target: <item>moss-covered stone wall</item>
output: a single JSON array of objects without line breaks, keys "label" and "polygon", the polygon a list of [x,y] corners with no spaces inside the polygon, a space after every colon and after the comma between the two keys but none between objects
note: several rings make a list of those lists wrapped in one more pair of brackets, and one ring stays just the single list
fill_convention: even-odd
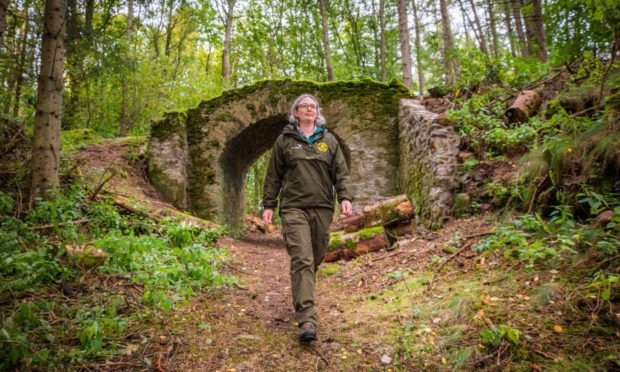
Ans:
[{"label": "moss-covered stone wall", "polygon": [[[149,167],[154,184],[169,198],[200,216],[227,224],[233,232],[241,230],[244,205],[245,176],[250,166],[259,156],[270,148],[286,123],[288,113],[294,99],[302,93],[311,93],[317,96],[322,106],[322,112],[327,120],[327,128],[341,141],[351,172],[351,187],[355,197],[354,206],[360,208],[382,198],[400,193],[398,181],[399,160],[398,107],[400,99],[410,97],[409,90],[397,81],[386,84],[370,80],[346,82],[318,83],[303,81],[278,80],[261,82],[224,93],[219,97],[206,101],[184,113],[170,113],[152,126]],[[180,168],[185,168],[185,183],[181,182],[183,176]],[[165,169],[172,166],[179,169],[171,172]],[[160,159],[167,156],[175,160]]]},{"label": "moss-covered stone wall", "polygon": [[453,192],[457,185],[457,160],[460,138],[449,125],[445,125],[438,115],[428,111],[418,100],[404,99],[400,102],[399,122],[400,142],[400,189],[407,194],[414,204],[417,222],[431,228],[439,227],[452,213],[453,201]]},{"label": "moss-covered stone wall", "polygon": [[152,124],[147,159],[147,173],[149,180],[160,192],[164,198],[183,210],[187,208],[187,175],[188,153],[186,138],[186,130],[187,114],[183,112],[170,112],[164,118]]}]

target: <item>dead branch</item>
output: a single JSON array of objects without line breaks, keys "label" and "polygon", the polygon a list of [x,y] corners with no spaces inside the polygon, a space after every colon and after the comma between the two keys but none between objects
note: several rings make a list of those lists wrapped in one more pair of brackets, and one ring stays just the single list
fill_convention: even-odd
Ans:
[{"label": "dead branch", "polygon": [[472,244],[473,246],[473,241],[470,241],[462,246],[460,249],[450,256],[444,261],[438,267],[433,274],[432,278],[430,279],[429,284],[427,290],[429,291],[431,290],[436,276],[446,264],[452,260],[467,249],[471,248]]},{"label": "dead branch", "polygon": [[485,231],[477,233],[462,236],[462,239],[467,239],[465,240],[471,239],[477,237],[485,236],[490,235],[494,233],[494,231]]},{"label": "dead branch", "polygon": [[[112,203],[132,213],[137,214],[150,219],[156,222],[161,222],[162,218],[156,215],[149,213],[145,211],[142,211],[117,198],[112,198]],[[99,197],[95,197],[95,199],[99,199]]]},{"label": "dead branch", "polygon": [[376,258],[372,260],[373,262],[382,260],[393,257],[399,255],[405,251],[402,250],[400,250],[396,252],[382,257]]},{"label": "dead branch", "polygon": [[56,224],[52,224],[29,227],[31,231],[37,231],[55,228],[56,227],[62,227],[68,225],[80,225],[87,224],[91,221],[87,220],[77,220],[68,222],[63,222]]},{"label": "dead branch", "polygon": [[528,213],[530,213],[533,207],[534,202],[536,198],[538,191],[542,185],[547,179],[548,174],[545,174],[545,176],[536,186],[532,195],[528,208]]},{"label": "dead branch", "polygon": [[108,182],[115,176],[116,172],[111,171],[109,175],[102,180],[99,184],[91,193],[89,200],[94,201],[97,196],[107,182]]}]

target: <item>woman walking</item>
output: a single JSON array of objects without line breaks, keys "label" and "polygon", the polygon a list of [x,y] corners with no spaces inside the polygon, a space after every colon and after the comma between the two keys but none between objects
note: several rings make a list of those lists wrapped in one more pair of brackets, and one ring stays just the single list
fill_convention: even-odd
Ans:
[{"label": "woman walking", "polygon": [[325,255],[329,241],[329,229],[334,213],[334,197],[336,196],[340,206],[341,214],[349,216],[352,211],[351,196],[347,188],[348,178],[348,169],[338,141],[324,126],[326,121],[321,114],[318,100],[310,94],[303,94],[295,99],[289,117],[289,123],[274,144],[265,182],[263,202],[264,207],[263,220],[271,224],[274,210],[278,205],[278,195],[282,230],[287,251],[291,259],[290,269],[294,309],[300,332],[299,341],[306,342],[316,340],[317,336],[318,315],[315,306],[315,274]]}]

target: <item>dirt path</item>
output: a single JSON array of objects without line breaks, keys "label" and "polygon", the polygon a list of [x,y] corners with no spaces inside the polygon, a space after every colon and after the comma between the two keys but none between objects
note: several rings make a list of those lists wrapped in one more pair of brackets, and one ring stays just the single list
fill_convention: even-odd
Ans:
[{"label": "dirt path", "polygon": [[428,240],[416,239],[405,241],[397,251],[373,253],[354,261],[322,265],[317,275],[317,297],[320,317],[319,340],[311,345],[300,345],[292,308],[288,270],[290,260],[278,235],[251,235],[244,240],[222,239],[219,244],[231,251],[231,260],[228,265],[229,271],[243,281],[240,287],[214,291],[205,296],[199,296],[167,323],[166,328],[171,332],[179,347],[165,365],[172,370],[248,371],[297,371],[318,370],[341,371],[368,370],[387,370],[392,367],[388,362],[394,357],[395,343],[411,313],[411,298],[399,298],[382,295],[401,282],[398,276],[389,273],[408,272],[421,278],[428,278],[428,272],[424,270],[431,262],[435,244]]},{"label": "dirt path", "polygon": [[190,341],[191,346],[177,354],[171,362],[175,369],[188,370],[252,371],[261,370],[314,370],[324,368],[331,370],[352,370],[359,367],[370,368],[381,368],[380,353],[381,345],[367,337],[366,323],[349,313],[354,289],[361,289],[355,283],[351,289],[352,278],[343,278],[334,271],[339,270],[338,265],[328,265],[318,274],[317,287],[318,309],[321,317],[319,341],[309,345],[300,345],[291,302],[289,270],[289,258],[279,237],[262,237],[254,235],[245,240],[239,241],[228,238],[220,240],[220,245],[229,249],[232,254],[231,271],[243,282],[242,287],[214,293],[208,298],[197,299],[187,310],[186,316],[192,314],[203,326],[188,328],[183,338]]}]

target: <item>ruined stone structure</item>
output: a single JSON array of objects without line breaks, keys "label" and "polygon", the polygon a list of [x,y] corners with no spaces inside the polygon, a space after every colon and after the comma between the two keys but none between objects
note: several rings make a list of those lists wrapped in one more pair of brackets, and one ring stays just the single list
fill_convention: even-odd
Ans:
[{"label": "ruined stone structure", "polygon": [[[453,140],[453,134],[435,135],[437,128],[431,113],[425,114],[423,110],[399,109],[400,102],[407,107],[411,106],[410,93],[399,81],[386,84],[368,80],[349,82],[317,83],[301,81],[280,80],[259,82],[253,85],[226,92],[221,96],[201,103],[198,107],[182,112],[169,113],[152,125],[148,161],[148,174],[153,185],[169,200],[180,208],[227,225],[235,233],[241,228],[245,202],[244,195],[246,173],[255,160],[271,147],[287,122],[287,115],[293,100],[301,93],[313,93],[320,100],[328,128],[341,143],[351,174],[351,186],[355,199],[354,206],[360,208],[377,200],[404,192],[410,196],[433,195],[418,203],[423,213],[421,222],[429,225],[449,214],[451,193],[456,173],[456,149],[438,150],[459,143]],[[425,180],[419,183],[406,181],[411,177]],[[441,203],[441,207],[428,207],[435,202]],[[452,128],[443,126],[442,131],[448,133]],[[423,129],[414,129],[419,121]],[[443,142],[438,138],[451,138]],[[419,137],[412,141],[410,135]]]}]

